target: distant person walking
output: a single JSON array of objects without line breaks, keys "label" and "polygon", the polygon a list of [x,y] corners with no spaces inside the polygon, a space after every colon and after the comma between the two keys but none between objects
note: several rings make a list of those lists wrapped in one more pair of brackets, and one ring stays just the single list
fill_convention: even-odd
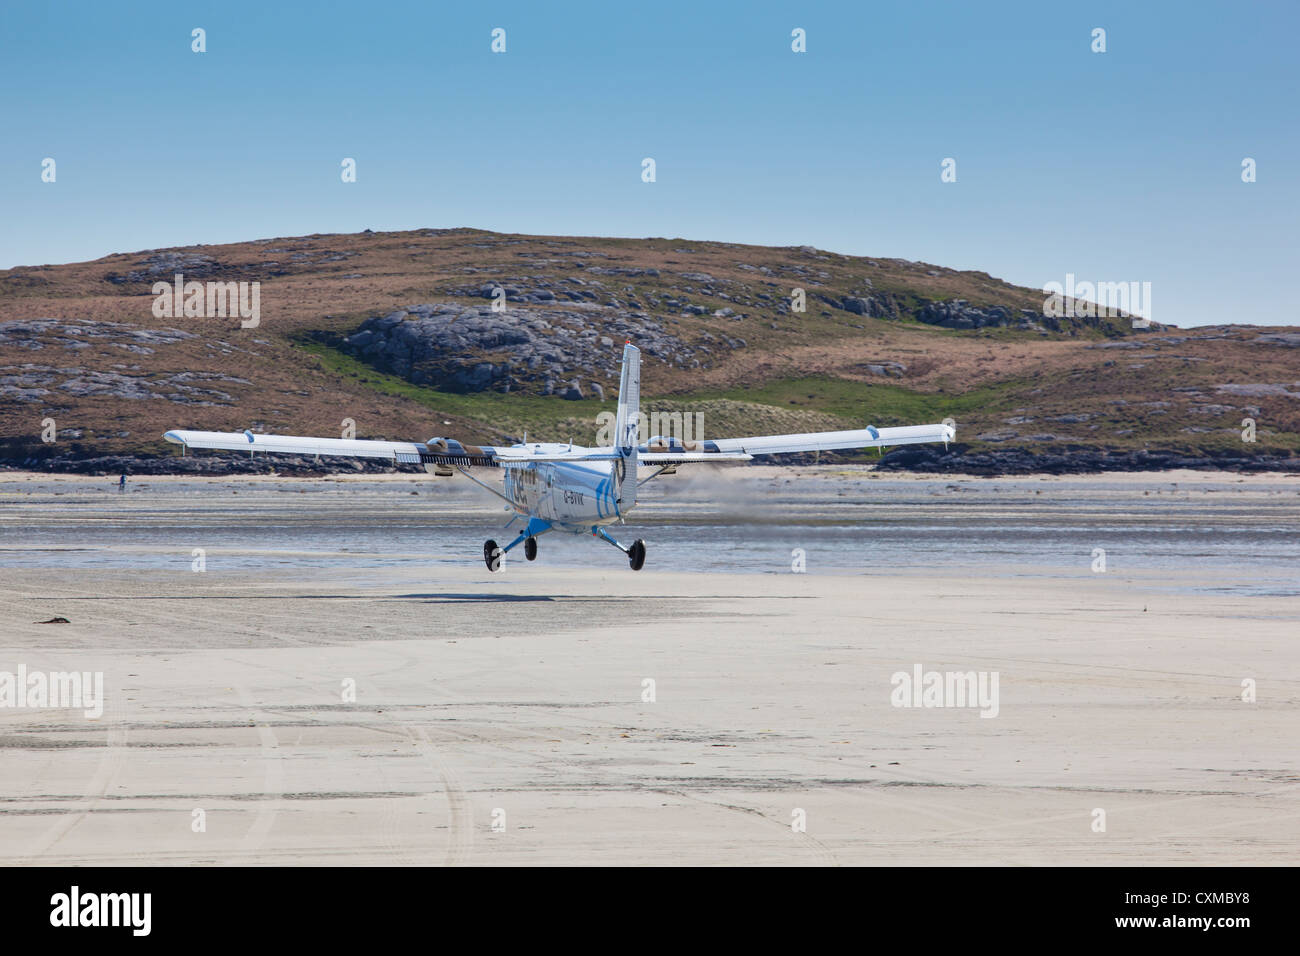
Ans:
[{"label": "distant person walking", "polygon": [[126,484],[127,480],[127,475],[124,473],[122,473],[119,479],[118,486],[120,494],[125,491]]}]

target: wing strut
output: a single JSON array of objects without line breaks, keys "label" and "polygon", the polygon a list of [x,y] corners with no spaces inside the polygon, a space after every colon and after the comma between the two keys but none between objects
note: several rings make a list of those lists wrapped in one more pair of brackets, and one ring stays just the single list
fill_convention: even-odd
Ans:
[{"label": "wing strut", "polygon": [[663,474],[677,468],[675,463],[664,464],[664,465],[647,477],[640,479],[637,483],[638,488],[642,486]]},{"label": "wing strut", "polygon": [[470,480],[481,487],[505,501],[514,509],[516,503],[499,491],[476,478],[460,464],[455,464],[454,467]]}]

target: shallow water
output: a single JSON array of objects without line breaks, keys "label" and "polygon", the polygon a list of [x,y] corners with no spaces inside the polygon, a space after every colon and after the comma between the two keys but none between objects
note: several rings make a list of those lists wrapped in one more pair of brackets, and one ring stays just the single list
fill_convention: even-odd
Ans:
[{"label": "shallow water", "polygon": [[[932,569],[941,575],[991,571],[1028,578],[1073,567],[1089,575],[1103,548],[1107,573],[1139,576],[1148,587],[1161,589],[1161,572],[1179,571],[1179,588],[1242,594],[1300,595],[1300,478],[1241,481],[1235,474],[1179,482],[1131,477],[1068,479],[966,479],[868,478],[867,473],[809,469],[730,468],[684,473],[647,484],[627,525],[610,531],[626,543],[642,537],[648,546],[647,570],[789,573],[801,548],[808,574],[865,574]],[[191,571],[194,549],[202,548],[207,570],[354,568],[360,579],[381,579],[384,568],[462,566],[481,563],[482,542],[490,537],[503,544],[514,538],[498,501],[461,478],[441,481],[413,474],[409,480],[245,479],[135,479],[121,495],[111,481],[0,480],[0,572],[4,567]],[[600,568],[627,573],[624,557],[608,545],[585,536],[551,533],[539,538],[540,560],[550,566]],[[522,547],[508,555],[507,571],[527,572]]]}]

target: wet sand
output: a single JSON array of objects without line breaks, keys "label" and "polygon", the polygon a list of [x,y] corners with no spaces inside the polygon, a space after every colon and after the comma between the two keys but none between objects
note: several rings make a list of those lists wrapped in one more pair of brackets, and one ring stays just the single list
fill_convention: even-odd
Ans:
[{"label": "wet sand", "polygon": [[[685,573],[653,564],[633,574],[610,548],[608,567],[561,567],[519,559],[495,576],[480,564],[310,567],[292,560],[294,533],[261,565],[251,554],[234,570],[213,553],[201,574],[188,561],[97,567],[74,552],[38,567],[23,559],[22,528],[70,520],[92,528],[98,508],[64,516],[52,501],[53,487],[25,496],[8,484],[0,582],[0,669],[103,671],[107,703],[98,721],[68,709],[0,708],[0,862],[7,864],[484,864],[1295,864],[1299,855],[1300,603],[1293,597],[1203,588],[1203,570],[1141,570],[976,565],[930,573],[868,566],[840,573]],[[984,719],[974,707],[893,707],[891,675],[922,669],[999,674],[998,716]],[[250,516],[292,485],[247,482]],[[1259,521],[1294,519],[1294,497],[1270,506],[1261,492]],[[367,521],[364,503],[332,511],[342,525]],[[447,499],[471,523],[494,509]],[[1242,680],[1256,680],[1257,701],[1242,701]]]}]

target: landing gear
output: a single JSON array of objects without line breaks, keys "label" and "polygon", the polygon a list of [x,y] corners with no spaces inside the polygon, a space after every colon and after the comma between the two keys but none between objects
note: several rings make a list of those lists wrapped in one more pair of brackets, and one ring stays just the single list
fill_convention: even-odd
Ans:
[{"label": "landing gear", "polygon": [[536,517],[530,517],[525,529],[514,539],[502,548],[493,540],[487,540],[484,545],[484,560],[489,570],[495,572],[501,570],[504,564],[504,556],[518,545],[524,544],[527,561],[535,560],[538,549],[536,537],[551,530],[551,523]]},{"label": "landing gear", "polygon": [[489,539],[484,544],[483,549],[484,559],[489,571],[495,572],[500,570],[504,559],[504,553],[498,546],[495,540]]},{"label": "landing gear", "polygon": [[627,554],[631,569],[635,571],[643,567],[646,555],[646,548],[643,540],[638,539],[630,546],[623,545],[598,526],[593,526],[592,531],[593,536],[599,537]]}]

